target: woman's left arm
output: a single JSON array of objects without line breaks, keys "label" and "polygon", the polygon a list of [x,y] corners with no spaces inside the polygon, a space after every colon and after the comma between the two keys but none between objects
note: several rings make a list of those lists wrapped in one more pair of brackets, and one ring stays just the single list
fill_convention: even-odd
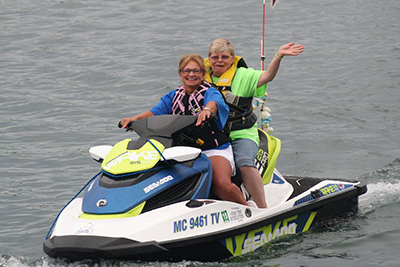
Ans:
[{"label": "woman's left arm", "polygon": [[287,55],[290,56],[296,56],[303,52],[304,52],[304,46],[302,45],[293,45],[296,43],[292,42],[291,42],[280,47],[278,51],[273,58],[270,63],[266,71],[263,72],[260,77],[258,81],[257,87],[259,87],[273,80],[275,77],[279,69],[282,58]]},{"label": "woman's left arm", "polygon": [[197,121],[196,126],[200,125],[203,121],[210,117],[213,113],[216,115],[218,119],[216,121],[218,128],[222,130],[228,118],[229,114],[229,108],[222,96],[220,92],[216,88],[210,87],[206,92],[204,98],[204,107],[202,111],[198,116],[198,120]]}]

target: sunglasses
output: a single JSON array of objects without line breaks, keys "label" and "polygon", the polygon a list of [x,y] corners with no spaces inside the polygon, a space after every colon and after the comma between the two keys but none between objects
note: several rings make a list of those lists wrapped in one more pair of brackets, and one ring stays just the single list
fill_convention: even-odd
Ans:
[{"label": "sunglasses", "polygon": [[218,61],[221,57],[222,60],[227,60],[232,56],[225,55],[221,55],[223,56],[211,56],[210,59],[214,61]]}]

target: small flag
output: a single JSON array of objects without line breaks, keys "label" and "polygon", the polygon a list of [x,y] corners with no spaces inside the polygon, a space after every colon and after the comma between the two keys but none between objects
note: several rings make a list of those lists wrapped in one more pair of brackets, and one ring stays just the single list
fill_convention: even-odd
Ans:
[{"label": "small flag", "polygon": [[273,11],[278,1],[279,0],[271,0],[271,11]]}]

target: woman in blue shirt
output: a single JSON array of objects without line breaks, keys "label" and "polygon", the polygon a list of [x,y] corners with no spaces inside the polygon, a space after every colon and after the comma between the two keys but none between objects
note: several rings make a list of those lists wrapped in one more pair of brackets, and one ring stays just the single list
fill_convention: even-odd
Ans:
[{"label": "woman in blue shirt", "polygon": [[[206,70],[203,59],[200,55],[194,54],[189,54],[182,57],[180,61],[178,71],[182,84],[178,89],[172,91],[162,97],[159,103],[148,111],[132,117],[122,119],[121,124],[125,129],[130,122],[153,116],[169,114],[182,115],[192,115],[197,116],[196,129],[203,131],[207,131],[207,135],[202,135],[203,140],[206,136],[205,145],[200,147],[209,158],[212,164],[213,173],[212,190],[219,198],[245,205],[247,205],[245,198],[238,187],[231,182],[231,176],[235,171],[235,167],[232,150],[228,133],[223,130],[229,115],[229,108],[226,104],[220,92],[214,88],[209,83],[204,81],[204,77]],[[210,123],[206,121],[213,113],[217,117]]]}]

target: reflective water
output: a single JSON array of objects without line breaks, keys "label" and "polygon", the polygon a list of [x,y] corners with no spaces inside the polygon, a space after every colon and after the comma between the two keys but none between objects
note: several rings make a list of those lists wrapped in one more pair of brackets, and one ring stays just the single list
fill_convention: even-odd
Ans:
[{"label": "reflective water", "polygon": [[274,133],[282,142],[282,150],[277,167],[283,174],[290,175],[357,179],[368,184],[368,193],[360,198],[360,212],[356,217],[325,228],[280,240],[246,256],[215,263],[182,262],[178,263],[150,263],[107,261],[88,261],[73,263],[50,259],[42,252],[42,243],[51,223],[60,209],[99,169],[86,151],[93,145],[113,144],[128,135],[115,126],[121,118],[147,110],[164,94],[179,84],[177,69],[179,59],[185,53],[196,52],[206,56],[209,43],[217,37],[225,37],[231,40],[238,55],[243,56],[251,67],[260,68],[260,42],[262,38],[262,1],[240,0],[203,1],[151,0],[137,1],[117,0],[113,1],[77,0],[66,1],[32,0],[0,1],[0,174],[2,185],[0,191],[0,266],[264,266],[398,266],[400,193],[400,129],[399,125],[400,77],[400,2],[396,0],[376,1],[368,0],[332,1],[279,1],[275,11],[266,13],[266,54],[267,63],[282,44],[292,41],[305,45],[306,52],[295,58],[284,57],[278,76],[268,87],[268,105],[272,110]]}]

